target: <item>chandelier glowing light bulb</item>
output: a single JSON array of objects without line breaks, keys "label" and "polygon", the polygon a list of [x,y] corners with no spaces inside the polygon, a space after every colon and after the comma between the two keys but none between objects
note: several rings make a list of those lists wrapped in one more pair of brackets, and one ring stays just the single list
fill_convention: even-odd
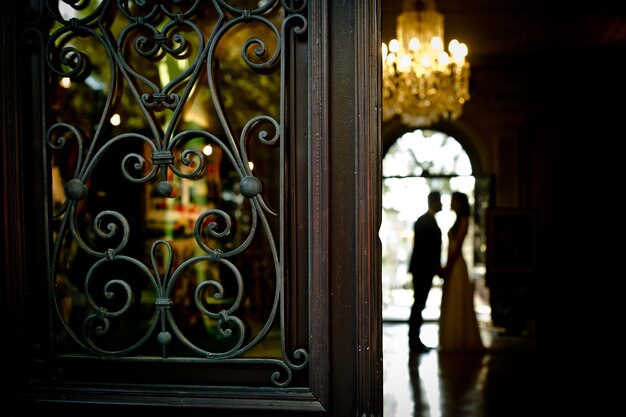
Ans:
[{"label": "chandelier glowing light bulb", "polygon": [[453,120],[461,116],[463,105],[469,98],[469,83],[470,67],[467,59],[468,47],[454,38],[449,44],[447,53],[444,49],[443,16],[436,11],[432,1],[404,1],[404,11],[397,17],[396,28],[397,39],[390,40],[389,46],[383,43],[382,47],[383,69],[383,119],[387,120],[399,114],[403,123],[415,127],[426,127],[442,119]]}]

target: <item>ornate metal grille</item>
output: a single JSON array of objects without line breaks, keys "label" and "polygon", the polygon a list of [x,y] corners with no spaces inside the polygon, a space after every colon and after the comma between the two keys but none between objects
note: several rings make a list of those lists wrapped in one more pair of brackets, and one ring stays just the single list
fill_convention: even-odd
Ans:
[{"label": "ornate metal grille", "polygon": [[279,387],[291,385],[293,372],[308,367],[309,358],[306,347],[290,347],[285,308],[285,169],[290,143],[286,134],[285,97],[289,40],[306,32],[306,2],[262,1],[138,0],[96,1],[69,0],[47,3],[46,56],[49,73],[49,121],[46,138],[50,196],[48,281],[53,320],[53,355],[65,358],[115,358],[126,361],[159,362],[194,362],[278,367],[270,382]]}]

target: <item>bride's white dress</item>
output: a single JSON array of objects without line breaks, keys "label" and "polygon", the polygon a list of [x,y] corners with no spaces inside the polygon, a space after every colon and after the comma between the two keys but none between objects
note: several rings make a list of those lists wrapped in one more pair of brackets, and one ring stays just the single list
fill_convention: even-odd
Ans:
[{"label": "bride's white dress", "polygon": [[[484,350],[474,307],[474,288],[469,276],[467,265],[462,255],[453,264],[448,277],[444,278],[440,308],[439,331],[439,351],[446,352],[480,351]],[[457,244],[452,239],[450,245]]]}]

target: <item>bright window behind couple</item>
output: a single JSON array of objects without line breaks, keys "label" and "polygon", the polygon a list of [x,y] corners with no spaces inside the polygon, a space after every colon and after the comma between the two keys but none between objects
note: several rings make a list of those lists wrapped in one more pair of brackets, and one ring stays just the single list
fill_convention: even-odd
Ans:
[{"label": "bright window behind couple", "polygon": [[[390,147],[383,160],[383,171],[382,222],[379,235],[382,243],[383,320],[404,321],[408,319],[413,299],[411,275],[407,273],[408,262],[412,251],[413,225],[418,216],[427,210],[427,196],[430,191],[437,190],[441,192],[442,209],[435,217],[442,231],[448,231],[452,226],[456,217],[450,206],[450,199],[453,191],[464,192],[469,198],[473,211],[482,209],[482,204],[476,205],[475,196],[477,180],[473,173],[471,161],[466,151],[456,139],[442,132],[418,129],[403,135]],[[484,233],[474,219],[480,219],[479,212],[473,214],[468,237],[464,242],[463,253],[476,288],[476,308],[479,320],[490,321],[489,301],[484,282],[484,249],[481,237]],[[438,320],[442,280],[436,277],[424,313],[425,319]],[[442,263],[445,264],[449,238],[445,232],[442,237]]]}]

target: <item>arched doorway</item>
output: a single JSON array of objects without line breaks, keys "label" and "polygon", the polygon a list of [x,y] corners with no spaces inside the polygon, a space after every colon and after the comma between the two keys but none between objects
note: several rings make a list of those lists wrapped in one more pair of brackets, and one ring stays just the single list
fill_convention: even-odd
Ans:
[{"label": "arched doorway", "polygon": [[[484,215],[488,199],[483,179],[476,177],[468,153],[457,139],[441,131],[416,129],[403,134],[389,147],[383,159],[382,200],[382,221],[379,235],[382,243],[382,267],[383,321],[407,321],[412,300],[411,276],[406,272],[412,246],[412,225],[416,218],[427,210],[427,193],[435,189],[442,191],[443,210],[435,216],[443,233],[442,263],[447,252],[447,232],[456,218],[450,208],[450,196],[453,191],[461,191],[468,195],[474,214],[469,234],[472,238],[466,240],[463,250],[476,288],[475,295],[476,312],[481,322],[490,322],[489,292],[485,284],[485,240]],[[442,281],[436,277],[424,314],[426,320],[436,321],[439,316],[439,305]],[[426,335],[433,345],[437,344],[437,334]]]}]

